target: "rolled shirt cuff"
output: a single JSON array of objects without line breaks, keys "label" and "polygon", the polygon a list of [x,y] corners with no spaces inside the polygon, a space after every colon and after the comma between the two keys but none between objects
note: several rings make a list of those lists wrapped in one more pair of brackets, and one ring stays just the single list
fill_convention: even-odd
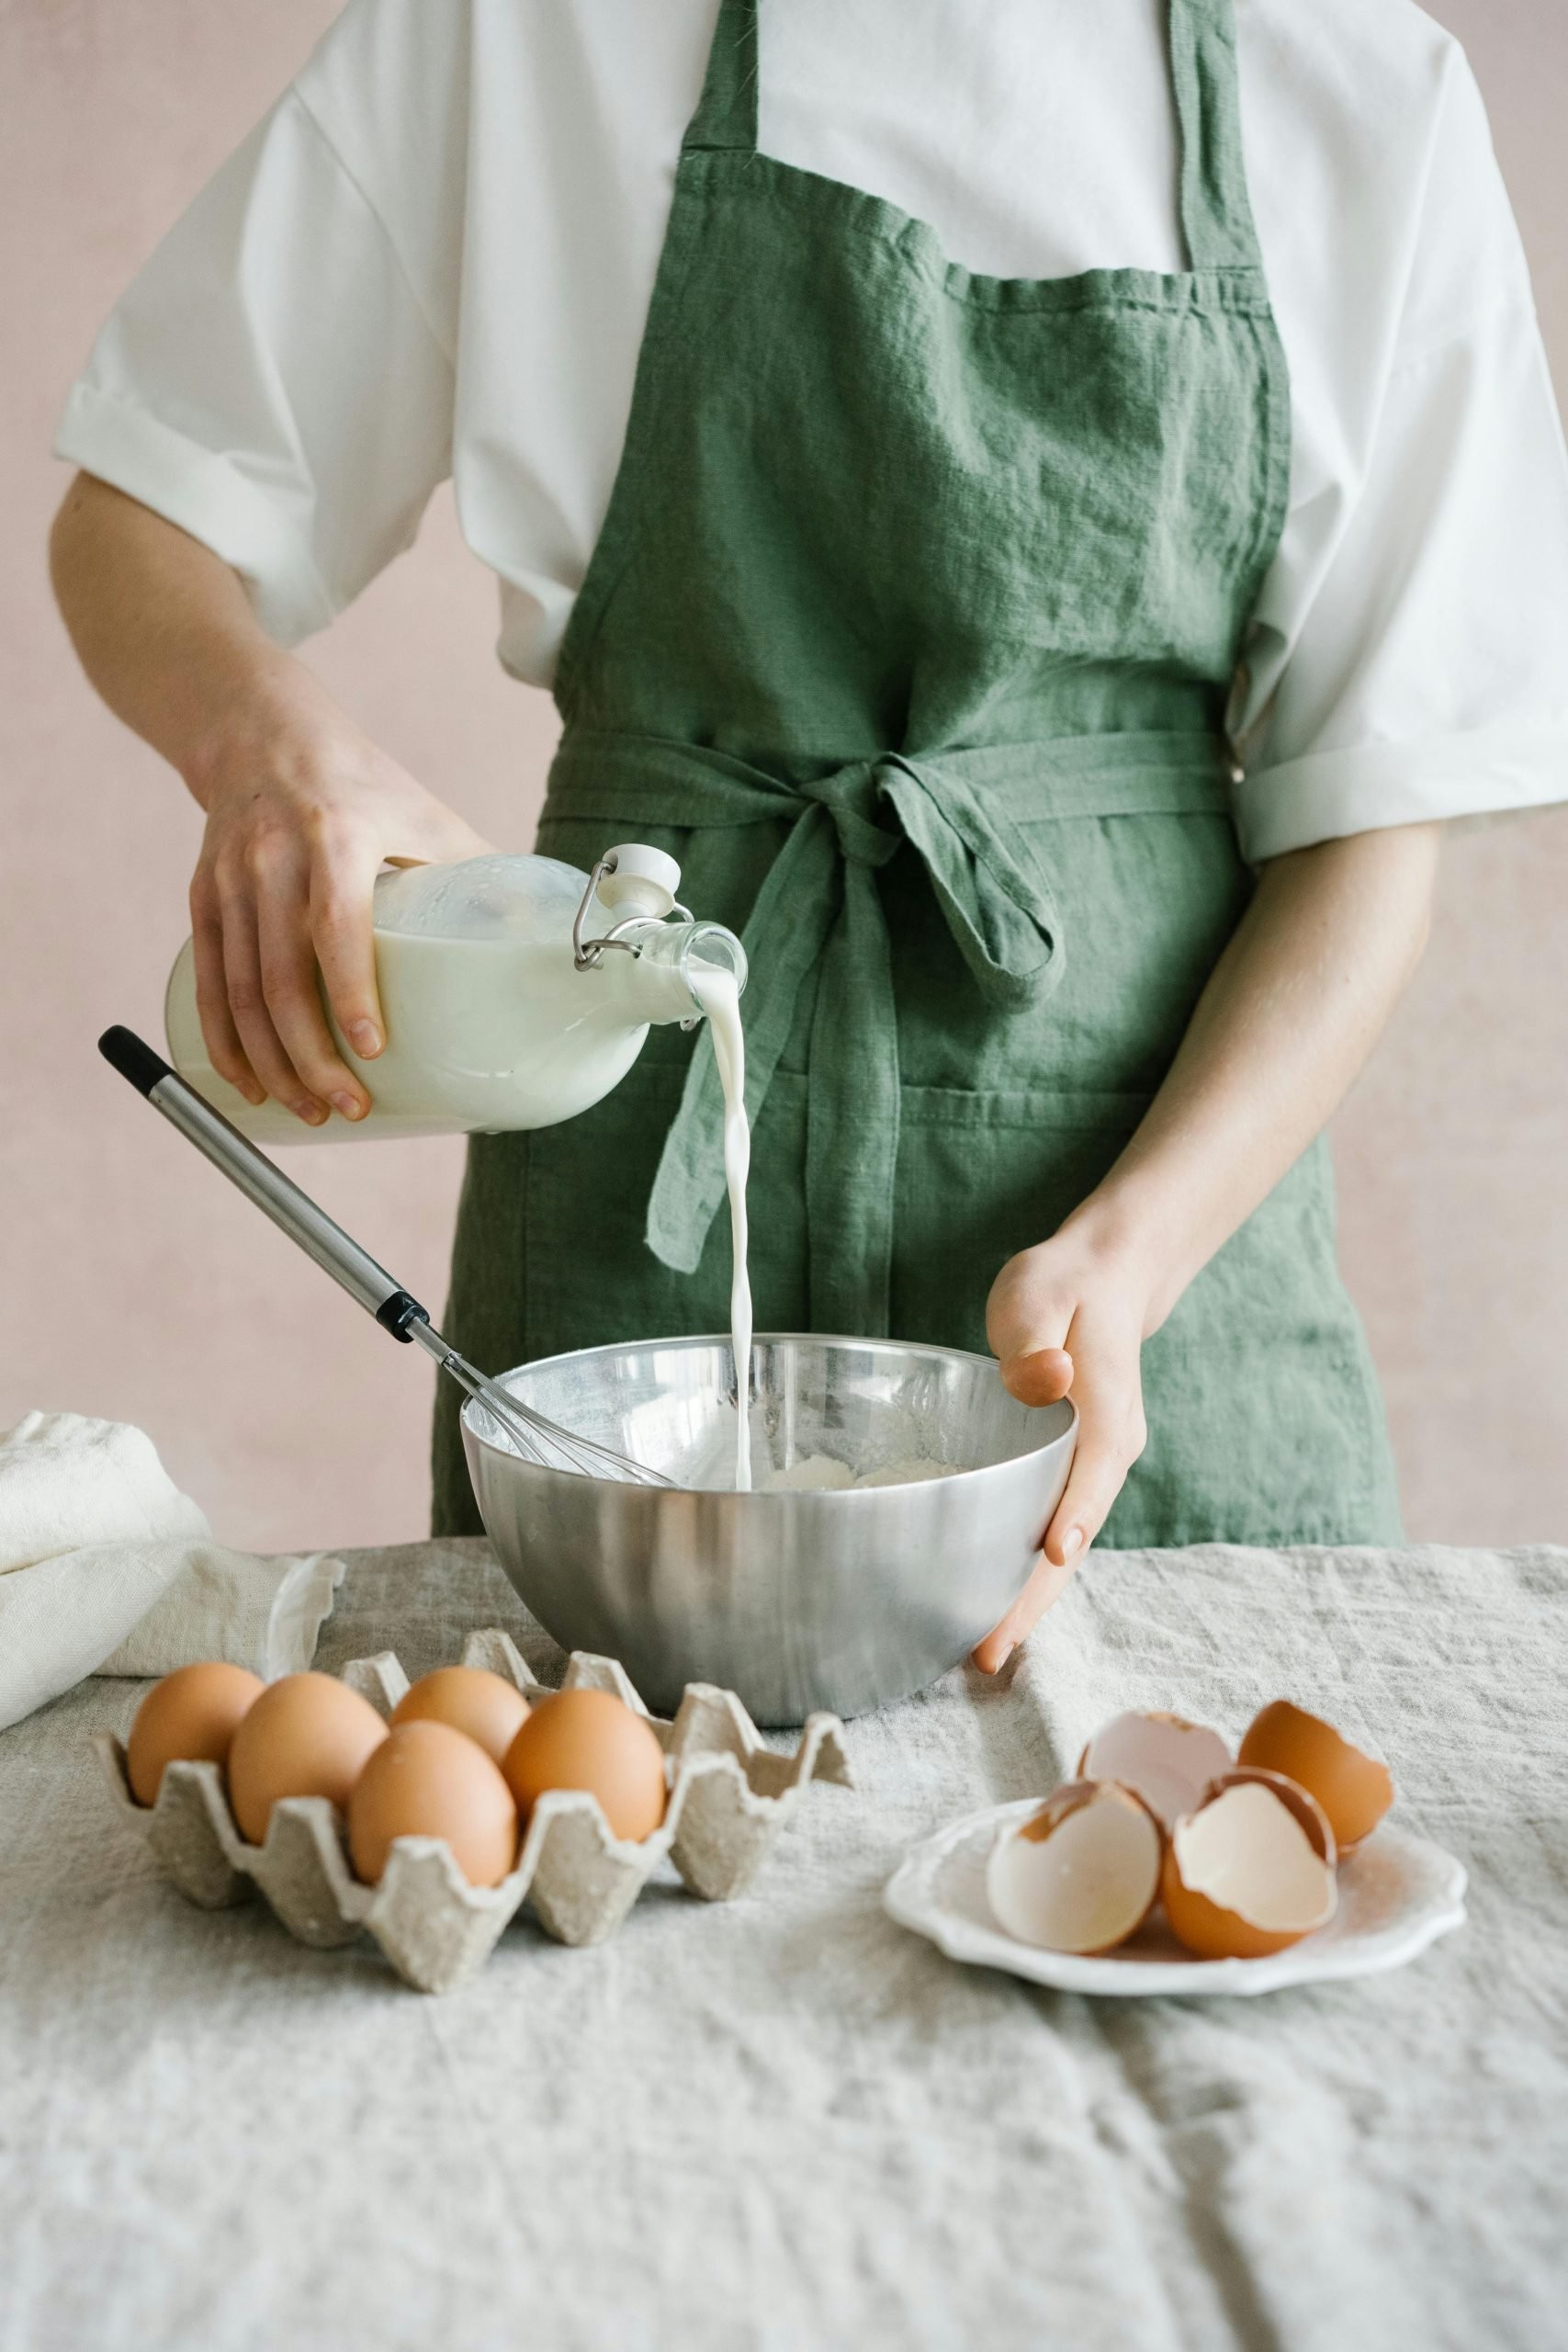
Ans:
[{"label": "rolled shirt cuff", "polygon": [[1235,812],[1242,853],[1254,865],[1290,851],[1358,832],[1418,823],[1519,812],[1568,800],[1568,721],[1560,726],[1503,727],[1414,741],[1382,743],[1313,753],[1247,775],[1235,787]]},{"label": "rolled shirt cuff", "polygon": [[55,455],[118,488],[209,548],[244,579],[261,626],[280,644],[290,647],[328,624],[335,610],[306,544],[271,498],[228,458],[189,439],[149,411],[81,380],[71,390],[54,446]]}]

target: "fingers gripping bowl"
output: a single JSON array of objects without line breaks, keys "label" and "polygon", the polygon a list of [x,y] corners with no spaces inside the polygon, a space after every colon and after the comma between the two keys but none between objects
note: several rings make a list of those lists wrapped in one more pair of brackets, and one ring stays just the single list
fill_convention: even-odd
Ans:
[{"label": "fingers gripping bowl", "polygon": [[1008,1394],[990,1358],[892,1341],[761,1335],[754,1345],[751,1423],[757,1482],[821,1457],[860,1473],[897,1473],[903,1464],[952,1464],[953,1474],[836,1490],[727,1492],[716,1487],[733,1457],[736,1385],[728,1339],[693,1338],[603,1347],[543,1360],[502,1375],[501,1385],[537,1410],[665,1474],[671,1488],[641,1487],[551,1471],[523,1460],[477,1403],[463,1411],[463,1441],[478,1505],[495,1551],[520,1597],[559,1645],[618,1657],[656,1711],[672,1704],[688,1680],[707,1680],[735,1690],[760,1724],[798,1724],[814,1710],[860,1713],[921,1689],[961,1659],[1006,1612],[1027,1581],[1070,1468],[1077,1420],[1070,1403],[1029,1408]]}]

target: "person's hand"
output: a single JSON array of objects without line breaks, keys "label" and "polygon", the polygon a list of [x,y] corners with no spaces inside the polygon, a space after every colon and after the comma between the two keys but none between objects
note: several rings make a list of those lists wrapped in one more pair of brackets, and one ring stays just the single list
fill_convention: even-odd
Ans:
[{"label": "person's hand", "polygon": [[1044,1405],[1070,1394],[1080,1416],[1075,1455],[1066,1487],[1046,1533],[1042,1558],[1018,1602],[973,1654],[981,1671],[996,1673],[1057,1597],[1095,1538],[1146,1441],[1140,1370],[1141,1347],[1148,1326],[1152,1284],[1134,1252],[1100,1236],[1082,1211],[1051,1240],[1018,1254],[998,1274],[987,1305],[987,1335],[1007,1387],[1026,1404]]},{"label": "person's hand", "polygon": [[310,1125],[322,1125],[331,1106],[356,1120],[371,1107],[365,1087],[342,1057],[323,1015],[317,965],[338,1024],[357,1057],[371,1060],[383,1050],[386,1035],[377,990],[371,919],[372,885],[380,865],[455,861],[484,853],[490,844],[354,728],[306,670],[292,663],[229,719],[187,781],[207,811],[205,838],[190,890],[197,1006],[211,1066],[255,1105],[270,1094]]}]

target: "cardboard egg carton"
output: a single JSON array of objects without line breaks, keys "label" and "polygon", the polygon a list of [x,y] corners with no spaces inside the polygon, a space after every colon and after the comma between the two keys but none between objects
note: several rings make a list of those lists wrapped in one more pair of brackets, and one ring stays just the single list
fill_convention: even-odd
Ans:
[{"label": "cardboard egg carton", "polygon": [[[841,1724],[829,1713],[811,1716],[792,1756],[768,1750],[735,1694],[705,1684],[688,1685],[673,1723],[651,1716],[618,1663],[573,1652],[561,1687],[609,1690],[648,1720],[667,1757],[671,1788],[662,1826],[640,1843],[615,1838],[595,1797],[582,1792],[549,1792],[534,1807],[514,1871],[494,1889],[469,1886],[443,1839],[407,1837],[395,1842],[379,1884],[362,1884],[349,1869],[341,1816],[326,1798],[288,1798],[275,1804],[263,1845],[247,1845],[232,1819],[219,1766],[206,1761],[170,1763],[152,1808],[139,1806],[130,1793],[123,1743],[105,1734],[93,1740],[113,1798],[175,1886],[201,1908],[225,1908],[259,1891],[294,1937],[320,1949],[344,1945],[367,1930],[401,1978],[422,1992],[450,1991],[477,1971],[526,1897],[547,1932],[567,1945],[594,1944],[612,1936],[666,1856],[690,1892],[707,1901],[728,1901],[749,1888],[803,1788],[813,1779],[851,1786]],[[504,1631],[471,1634],[461,1662],[501,1674],[531,1700],[547,1696]],[[410,1684],[396,1657],[389,1652],[345,1665],[341,1678],[388,1717]]]}]

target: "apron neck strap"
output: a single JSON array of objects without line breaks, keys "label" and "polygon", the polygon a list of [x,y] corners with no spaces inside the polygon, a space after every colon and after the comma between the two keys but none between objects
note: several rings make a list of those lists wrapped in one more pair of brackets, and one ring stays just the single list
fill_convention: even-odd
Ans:
[{"label": "apron neck strap", "polygon": [[[1191,269],[1258,266],[1260,254],[1246,177],[1233,0],[1169,0],[1169,37],[1174,95],[1181,143],[1180,218]],[[684,148],[756,153],[758,135],[758,0],[721,0],[701,97],[683,141]]]},{"label": "apron neck strap", "polygon": [[721,0],[702,95],[683,141],[684,148],[756,153],[758,133],[758,0]]},{"label": "apron neck strap", "polygon": [[1181,143],[1180,203],[1181,225],[1190,269],[1259,266],[1261,257],[1247,187],[1242,141],[1240,97],[1233,0],[1169,0],[1169,40],[1174,94]]}]

